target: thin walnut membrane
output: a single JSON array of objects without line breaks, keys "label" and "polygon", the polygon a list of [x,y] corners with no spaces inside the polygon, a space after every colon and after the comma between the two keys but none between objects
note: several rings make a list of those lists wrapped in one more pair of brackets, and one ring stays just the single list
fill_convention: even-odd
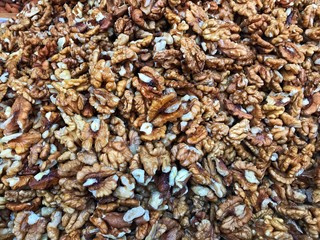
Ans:
[{"label": "thin walnut membrane", "polygon": [[267,0],[192,1],[178,0],[109,0],[92,1],[41,0],[36,3],[28,3],[15,18],[0,26],[0,239],[37,240],[117,239],[202,240],[235,239],[239,240],[256,239],[319,239],[320,227],[320,142],[319,138],[320,86],[320,2],[316,0]]}]

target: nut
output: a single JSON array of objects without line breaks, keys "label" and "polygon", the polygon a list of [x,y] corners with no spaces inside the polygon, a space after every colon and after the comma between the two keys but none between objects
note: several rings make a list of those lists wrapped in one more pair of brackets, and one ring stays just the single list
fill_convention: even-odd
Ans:
[{"label": "nut", "polygon": [[317,1],[295,1],[291,0],[255,1],[240,0],[220,1],[145,0],[139,1],[77,1],[55,0],[50,1],[4,0],[0,2],[0,11],[21,12],[0,26],[0,238],[9,239],[226,239],[319,239],[320,229],[320,168],[318,162],[320,148],[319,133],[320,76],[319,72],[320,8]]}]

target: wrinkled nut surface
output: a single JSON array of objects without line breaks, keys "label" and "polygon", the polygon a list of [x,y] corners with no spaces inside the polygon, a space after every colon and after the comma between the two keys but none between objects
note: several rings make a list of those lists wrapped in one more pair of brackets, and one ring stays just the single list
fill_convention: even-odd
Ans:
[{"label": "wrinkled nut surface", "polygon": [[226,0],[213,1],[151,0],[131,1],[1,0],[0,11],[19,13],[16,18],[0,25],[0,239],[52,240],[153,239],[157,240],[280,239],[320,239],[320,144],[319,129],[320,119],[320,2],[316,0],[272,0],[268,1]]}]

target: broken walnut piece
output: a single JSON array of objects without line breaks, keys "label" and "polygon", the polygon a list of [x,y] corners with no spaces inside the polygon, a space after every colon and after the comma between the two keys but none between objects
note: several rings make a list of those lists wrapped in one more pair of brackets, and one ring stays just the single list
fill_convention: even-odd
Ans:
[{"label": "broken walnut piece", "polygon": [[304,55],[299,49],[296,44],[295,44],[291,42],[285,42],[279,46],[279,51],[282,57],[289,62],[294,63],[301,63],[305,60],[305,56]]},{"label": "broken walnut piece", "polygon": [[149,176],[154,176],[157,170],[161,168],[163,172],[167,172],[170,171],[171,167],[171,161],[172,161],[169,153],[165,148],[165,146],[160,142],[153,144],[149,142],[147,142],[144,146],[140,146],[139,157],[144,169]]},{"label": "broken walnut piece", "polygon": [[168,94],[161,97],[162,98],[157,98],[153,100],[148,110],[147,117],[147,121],[152,123],[153,125],[157,127],[161,127],[162,126],[168,122],[173,122],[184,114],[186,110],[185,109],[181,103],[181,101],[177,99],[177,94],[174,92],[172,92]]},{"label": "broken walnut piece", "polygon": [[197,149],[197,148],[190,146],[184,143],[180,143],[178,144],[173,146],[171,150],[171,153],[173,157],[180,161],[180,164],[185,167],[190,165],[193,163],[197,162],[202,157],[203,153],[202,151]]},{"label": "broken walnut piece", "polygon": [[12,230],[15,235],[18,239],[41,239],[42,234],[45,232],[47,220],[43,217],[41,217],[37,214],[31,211],[22,211],[17,214],[14,220],[13,228]]},{"label": "broken walnut piece", "polygon": [[32,130],[27,133],[23,134],[17,138],[9,141],[7,144],[7,147],[15,150],[17,154],[21,154],[26,152],[31,146],[41,140],[41,138],[42,138],[40,133],[33,130]]},{"label": "broken walnut piece", "polygon": [[242,198],[238,196],[231,196],[224,202],[220,204],[216,214],[218,220],[222,221],[220,228],[222,232],[227,233],[233,232],[234,230],[242,227],[247,223],[249,222],[252,216],[252,212],[250,208],[245,204],[243,202]]},{"label": "broken walnut piece", "polygon": [[244,60],[249,61],[253,59],[254,57],[254,52],[247,46],[246,45],[233,42],[231,40],[227,39],[223,40],[222,39],[218,41],[218,46],[221,52],[227,56],[233,59],[240,60]]},{"label": "broken walnut piece", "polygon": [[201,72],[204,68],[205,64],[206,56],[204,53],[196,43],[194,39],[183,37],[181,40],[181,46],[180,50],[184,55],[184,59],[185,63],[187,66],[189,71],[193,73],[197,73]]},{"label": "broken walnut piece", "polygon": [[21,96],[20,96],[15,99],[11,109],[11,114],[7,120],[6,122],[7,122],[9,118],[10,120],[6,125],[3,132],[5,135],[9,135],[13,133],[20,128],[21,130],[25,130],[29,123],[29,114],[31,113],[32,107],[31,103]]},{"label": "broken walnut piece", "polygon": [[108,67],[106,61],[101,59],[94,65],[91,71],[91,84],[96,88],[100,88],[104,82],[105,84],[106,82],[106,89],[109,91],[115,90],[116,86],[115,81],[116,76],[112,71],[110,67]]},{"label": "broken walnut piece", "polygon": [[311,100],[311,104],[308,105],[307,108],[302,110],[304,114],[309,115],[313,114],[318,111],[319,111],[320,105],[320,92],[317,92],[313,94],[311,98],[312,98]]},{"label": "broken walnut piece", "polygon": [[139,74],[138,72],[138,77],[134,77],[133,80],[133,86],[137,88],[145,98],[149,99],[153,99],[154,97],[161,96],[162,92],[164,89],[164,79],[161,75],[161,74],[156,71],[153,68],[146,66],[142,68],[141,68]]}]

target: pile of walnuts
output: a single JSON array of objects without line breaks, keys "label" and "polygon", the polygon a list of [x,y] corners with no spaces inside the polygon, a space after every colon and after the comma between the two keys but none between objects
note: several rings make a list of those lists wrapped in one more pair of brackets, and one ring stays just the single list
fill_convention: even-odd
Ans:
[{"label": "pile of walnuts", "polygon": [[23,6],[30,2],[32,2],[36,3],[38,1],[36,0],[1,0],[0,5],[0,13],[19,13],[23,8]]},{"label": "pile of walnuts", "polygon": [[204,1],[166,0],[39,0],[37,4],[27,4],[15,20],[10,20],[0,27],[0,239],[45,239],[60,240],[94,239],[180,240],[251,239],[320,239],[320,139],[319,135],[320,111],[320,2],[316,0],[226,0]]}]

